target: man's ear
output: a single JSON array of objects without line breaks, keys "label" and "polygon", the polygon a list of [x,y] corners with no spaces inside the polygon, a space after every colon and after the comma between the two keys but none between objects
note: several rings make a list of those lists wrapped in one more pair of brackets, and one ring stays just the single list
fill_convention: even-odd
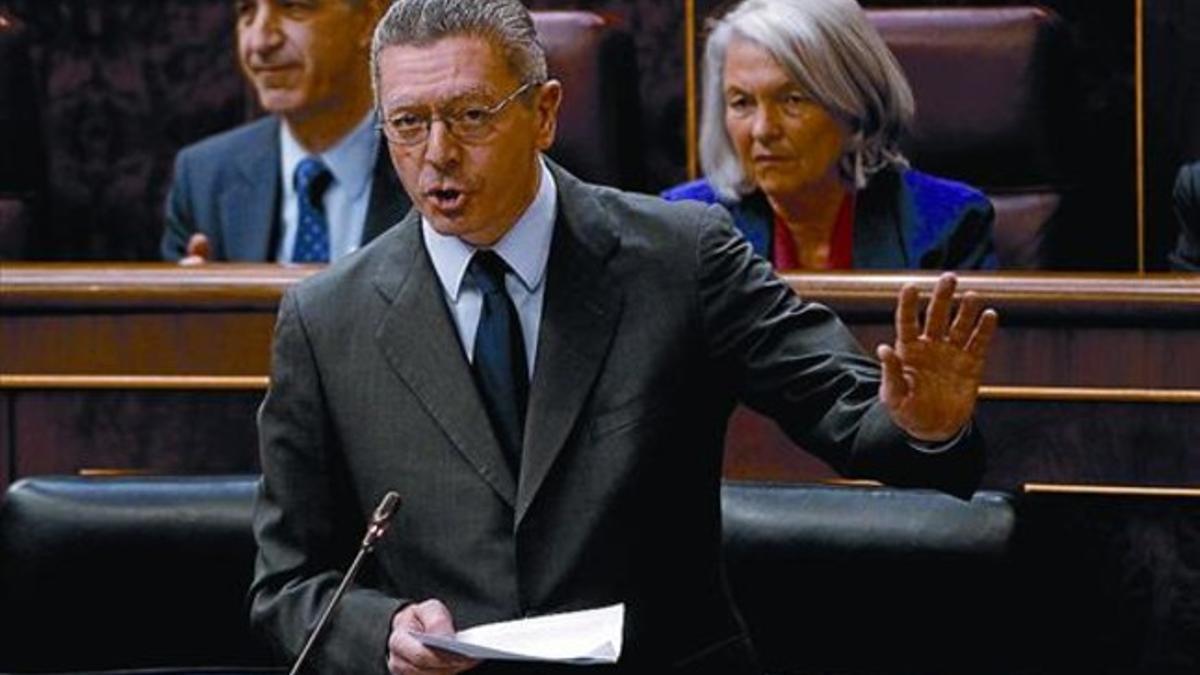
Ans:
[{"label": "man's ear", "polygon": [[538,121],[537,145],[540,150],[546,150],[552,145],[556,135],[558,111],[562,100],[562,85],[557,79],[550,79],[541,85],[538,89],[535,101],[535,111]]}]

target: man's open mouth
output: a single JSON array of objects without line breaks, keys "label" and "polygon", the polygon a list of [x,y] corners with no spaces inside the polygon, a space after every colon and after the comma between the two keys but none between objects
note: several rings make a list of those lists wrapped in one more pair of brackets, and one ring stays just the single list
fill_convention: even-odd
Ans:
[{"label": "man's open mouth", "polygon": [[434,206],[440,210],[452,210],[461,206],[464,199],[464,192],[460,190],[451,188],[433,189],[426,192],[427,198]]}]

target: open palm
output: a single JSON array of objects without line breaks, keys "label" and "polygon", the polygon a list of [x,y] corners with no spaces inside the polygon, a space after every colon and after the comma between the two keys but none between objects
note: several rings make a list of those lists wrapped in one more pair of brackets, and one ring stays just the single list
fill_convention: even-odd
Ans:
[{"label": "open palm", "polygon": [[895,314],[896,340],[894,345],[880,345],[876,351],[883,368],[880,398],[885,403],[894,422],[914,438],[930,442],[941,442],[953,438],[970,419],[974,410],[989,345],[998,325],[998,314],[992,309],[983,310],[983,300],[971,291],[965,294],[956,314],[951,318],[954,291],[958,281],[953,274],[944,274],[939,278],[926,312],[923,328],[918,318],[919,292],[915,286],[907,285],[901,289]]}]

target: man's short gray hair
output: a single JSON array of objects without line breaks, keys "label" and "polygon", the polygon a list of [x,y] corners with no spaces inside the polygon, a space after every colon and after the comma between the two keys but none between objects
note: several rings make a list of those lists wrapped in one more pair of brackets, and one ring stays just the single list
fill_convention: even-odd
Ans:
[{"label": "man's short gray hair", "polygon": [[399,45],[428,45],[444,38],[456,36],[475,36],[487,39],[500,49],[514,75],[523,83],[538,83],[548,79],[544,51],[538,40],[531,16],[519,0],[395,0],[374,31],[371,49],[371,74],[378,102],[379,70],[379,55],[384,48]]},{"label": "man's short gray hair", "polygon": [[725,126],[724,64],[727,50],[733,39],[749,40],[770,53],[809,97],[847,125],[851,133],[840,164],[842,178],[857,189],[864,188],[873,174],[889,166],[908,166],[899,147],[900,136],[908,129],[915,109],[911,89],[896,60],[855,0],[746,0],[711,24],[704,57],[702,115],[700,139],[702,167],[716,192],[729,200],[756,190],[751,177],[746,176]]}]

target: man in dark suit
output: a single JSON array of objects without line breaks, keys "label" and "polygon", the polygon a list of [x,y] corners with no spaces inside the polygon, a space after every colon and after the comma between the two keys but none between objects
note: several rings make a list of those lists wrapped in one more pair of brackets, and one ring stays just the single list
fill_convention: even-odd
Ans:
[{"label": "man in dark suit", "polygon": [[376,127],[368,69],[368,47],[372,28],[383,11],[384,0],[322,0],[318,2],[284,2],[280,0],[236,0],[237,38],[241,66],[269,117],[209,138],[182,150],[176,158],[174,179],[167,202],[161,254],[167,260],[195,263],[207,260],[238,261],[324,262],[351,252],[400,220],[411,205],[391,168]]},{"label": "man in dark suit", "polygon": [[1171,269],[1178,271],[1200,272],[1200,162],[1182,165],[1177,175],[1173,193],[1175,214],[1179,231],[1176,249],[1168,256]]},{"label": "man in dark suit", "polygon": [[317,647],[315,672],[558,672],[578,670],[484,664],[424,647],[409,632],[449,633],[462,626],[624,602],[626,609],[624,652],[611,673],[757,673],[753,651],[722,580],[719,489],[726,420],[738,399],[769,414],[803,445],[846,472],[969,494],[982,473],[982,450],[970,419],[996,315],[970,293],[952,313],[953,275],[940,280],[922,326],[915,287],[900,293],[896,343],[878,347],[882,371],[827,308],[801,301],[738,233],[722,207],[666,201],[582,183],[540,155],[552,143],[562,87],[550,80],[527,13],[517,0],[399,0],[378,26],[372,49],[377,100],[393,163],[417,209],[362,251],[286,292],[275,332],[271,387],[260,411],[262,477],[254,519],[259,547],[250,617],[288,654],[295,655],[353,557],[365,519],[384,492],[396,489],[404,500],[389,533],[347,593]]}]

